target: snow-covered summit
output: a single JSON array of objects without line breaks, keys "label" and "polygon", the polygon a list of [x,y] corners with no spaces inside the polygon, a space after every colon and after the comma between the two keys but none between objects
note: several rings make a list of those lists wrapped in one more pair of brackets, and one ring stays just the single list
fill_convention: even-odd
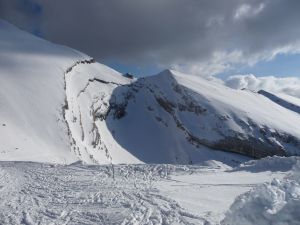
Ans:
[{"label": "snow-covered summit", "polygon": [[300,115],[260,94],[248,91],[234,90],[216,82],[170,70],[166,70],[155,76],[137,79],[131,79],[104,65],[98,63],[90,57],[75,50],[48,42],[24,32],[1,20],[0,28],[0,160],[18,160],[69,163],[81,160],[87,163],[195,163],[215,159],[234,159],[234,155],[212,149],[233,152],[259,158],[269,155],[300,155]]},{"label": "snow-covered summit", "polygon": [[[197,161],[198,154],[206,147],[213,149],[235,152],[258,158],[273,154],[282,155],[299,154],[300,117],[292,111],[282,107],[262,95],[248,91],[234,90],[216,82],[170,70],[166,70],[157,75],[141,79],[127,87],[125,96],[129,96],[122,101],[127,103],[120,108],[125,112],[123,117],[116,119],[108,118],[107,123],[110,129],[114,130],[115,140],[135,155],[144,160],[160,155],[160,160],[182,163]],[[125,91],[123,86],[116,89],[114,93]],[[138,149],[146,149],[147,154]]]}]

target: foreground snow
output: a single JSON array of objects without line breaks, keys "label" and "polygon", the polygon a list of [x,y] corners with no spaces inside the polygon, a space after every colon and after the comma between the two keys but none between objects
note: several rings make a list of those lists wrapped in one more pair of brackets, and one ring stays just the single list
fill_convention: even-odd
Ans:
[{"label": "foreground snow", "polygon": [[225,219],[221,222],[227,225],[237,225],[241,224],[246,225],[258,224],[287,225],[289,224],[300,225],[300,213],[299,215],[300,207],[300,161],[298,159],[293,170],[289,175],[282,180],[273,179],[271,183],[266,183],[255,188],[249,192],[238,197],[227,213]]},{"label": "foreground snow", "polygon": [[[252,220],[247,224],[268,224],[276,218],[277,224],[295,224],[299,218],[295,212],[299,211],[299,185],[296,181],[298,175],[291,175],[291,168],[299,159],[270,158],[264,161],[275,161],[279,165],[278,170],[269,171],[268,167],[269,163],[259,162],[259,168],[256,172],[251,162],[252,169],[248,166],[239,166],[234,169],[219,162],[211,161],[206,166],[144,165],[92,166],[84,165],[79,162],[68,166],[25,162],[0,162],[0,224],[221,224],[235,224],[239,221],[244,221],[251,216]],[[281,181],[286,176],[295,181]],[[280,164],[286,165],[286,160],[290,162],[290,169]],[[237,196],[251,190],[241,197]],[[263,170],[261,164],[266,164]],[[265,211],[271,216],[265,216]],[[230,207],[237,197],[236,202]],[[289,221],[285,223],[279,221]]]}]

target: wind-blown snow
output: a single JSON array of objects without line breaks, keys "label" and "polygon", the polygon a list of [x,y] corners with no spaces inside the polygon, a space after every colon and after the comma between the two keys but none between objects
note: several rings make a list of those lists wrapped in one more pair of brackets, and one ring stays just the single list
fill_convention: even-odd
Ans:
[{"label": "wind-blown snow", "polygon": [[[300,162],[298,157],[296,164],[290,162],[295,165],[291,175],[282,180],[275,179],[270,183],[266,183],[253,189],[245,194],[238,197],[230,208],[221,224],[228,225],[235,225],[239,224],[248,225],[256,224],[265,225],[269,224],[280,225],[284,224],[295,225],[300,225],[300,217],[299,213],[300,207],[300,181],[299,176],[300,170]],[[265,168],[267,168],[268,164],[265,164]]]},{"label": "wind-blown snow", "polygon": [[[300,103],[299,105],[300,98],[297,102],[298,99],[291,96],[286,95],[282,94],[281,95],[279,94],[276,95],[272,93],[263,90],[259,90],[258,93],[268,98],[272,101],[283,107],[299,114],[300,114]],[[281,96],[283,97],[280,97]]]},{"label": "wind-blown snow", "polygon": [[295,97],[281,93],[280,94],[276,94],[281,98],[284,99],[292,104],[294,104],[296,106],[300,107],[300,98]]}]

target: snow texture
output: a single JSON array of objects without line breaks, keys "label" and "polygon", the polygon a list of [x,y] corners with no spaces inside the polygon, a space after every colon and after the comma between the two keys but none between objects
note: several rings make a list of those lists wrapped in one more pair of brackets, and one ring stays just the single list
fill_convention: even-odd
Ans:
[{"label": "snow texture", "polygon": [[[228,209],[236,197],[266,182],[271,182],[274,178],[281,179],[288,173],[264,171],[255,173],[246,171],[232,171],[230,167],[219,162],[212,162],[208,166],[192,165],[149,165],[145,164],[137,165],[84,165],[80,160],[70,165],[47,164],[26,162],[0,162],[0,224],[6,225],[11,224],[123,224],[131,225],[146,224],[203,224],[210,225],[219,224]],[[299,205],[294,205],[293,212],[299,210]],[[298,187],[291,183],[291,187]],[[295,197],[297,192],[292,192]]]},{"label": "snow texture", "polygon": [[[269,224],[280,225],[300,225],[300,217],[299,213],[300,207],[300,181],[299,177],[300,169],[300,161],[298,157],[296,164],[292,158],[290,163],[295,165],[292,174],[282,180],[276,179],[272,180],[272,182],[264,184],[255,188],[249,192],[238,197],[230,208],[221,224],[232,225],[238,224],[249,225],[256,224],[265,225]],[[274,163],[275,163],[281,160],[275,159]],[[264,164],[266,168],[269,164]],[[260,160],[260,164],[267,161],[261,162]]]}]

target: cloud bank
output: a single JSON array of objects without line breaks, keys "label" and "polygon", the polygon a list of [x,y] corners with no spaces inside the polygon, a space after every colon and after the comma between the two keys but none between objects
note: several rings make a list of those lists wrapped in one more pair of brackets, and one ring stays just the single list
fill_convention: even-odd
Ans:
[{"label": "cloud bank", "polygon": [[244,88],[249,89],[255,91],[264,90],[269,91],[275,93],[282,93],[290,95],[295,97],[300,98],[300,78],[295,77],[291,77],[281,78],[271,76],[263,77],[256,77],[255,75],[249,74],[251,75],[239,75],[231,76],[226,80],[225,84],[230,87],[236,89],[242,89]]},{"label": "cloud bank", "polygon": [[0,17],[5,19],[23,28],[40,34],[52,41],[73,47],[89,54],[100,60],[112,59],[135,64],[156,65],[182,70],[203,75],[213,75],[239,65],[252,65],[261,60],[269,60],[278,54],[293,53],[300,53],[300,29],[298,29],[300,18],[300,0],[229,0],[225,1],[215,0],[122,0],[114,1],[94,0],[0,0]]}]

